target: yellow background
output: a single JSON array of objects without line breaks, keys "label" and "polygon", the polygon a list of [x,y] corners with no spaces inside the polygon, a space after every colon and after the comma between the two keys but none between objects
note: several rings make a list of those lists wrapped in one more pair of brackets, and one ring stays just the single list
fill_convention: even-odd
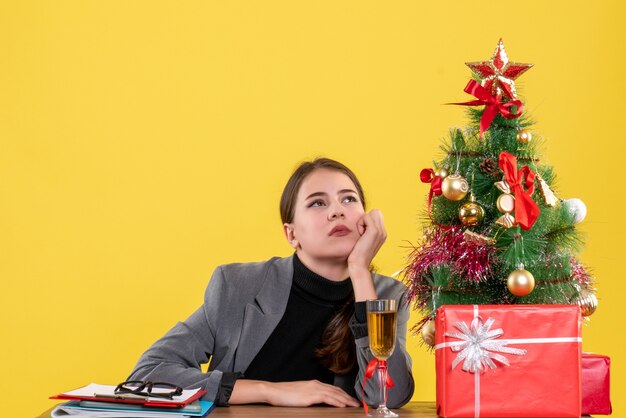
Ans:
[{"label": "yellow background", "polygon": [[[212,269],[225,262],[262,260],[291,252],[282,235],[277,206],[283,185],[297,161],[320,155],[336,158],[354,169],[364,185],[372,208],[382,208],[388,229],[388,240],[375,261],[382,273],[391,274],[405,265],[406,245],[421,236],[420,214],[429,188],[419,182],[419,170],[431,164],[449,127],[466,125],[464,109],[441,104],[471,99],[462,91],[471,74],[464,62],[488,59],[501,35],[511,59],[536,65],[516,83],[530,115],[538,122],[533,131],[545,137],[545,157],[558,173],[558,195],[564,198],[579,197],[587,203],[588,217],[581,226],[588,238],[582,258],[596,273],[600,308],[584,331],[584,349],[612,356],[612,394],[617,417],[625,413],[626,401],[618,395],[626,389],[624,314],[624,193],[625,7],[621,1],[484,2],[472,1],[250,1],[246,2],[70,1],[11,1],[0,5],[0,390],[3,416],[32,416],[55,404],[47,396],[92,382],[115,384],[125,378],[144,349],[199,306]],[[409,340],[416,381],[415,400],[435,400],[433,356],[413,336]]]}]

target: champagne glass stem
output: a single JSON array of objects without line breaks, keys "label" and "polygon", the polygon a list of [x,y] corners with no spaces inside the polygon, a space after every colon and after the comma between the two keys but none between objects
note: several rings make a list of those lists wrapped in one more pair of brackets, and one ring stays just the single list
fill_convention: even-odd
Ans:
[{"label": "champagne glass stem", "polygon": [[385,360],[379,360],[377,369],[379,384],[379,393],[380,401],[379,405],[374,414],[370,414],[370,416],[375,416],[389,418],[398,417],[398,414],[388,409],[386,405],[387,403],[387,379],[388,373],[387,364]]},{"label": "champagne glass stem", "polygon": [[379,386],[379,398],[380,402],[379,404],[379,408],[386,409],[387,397],[387,388],[386,384],[387,378],[387,366],[386,361],[382,360],[378,362],[378,367],[377,372],[378,370]]}]

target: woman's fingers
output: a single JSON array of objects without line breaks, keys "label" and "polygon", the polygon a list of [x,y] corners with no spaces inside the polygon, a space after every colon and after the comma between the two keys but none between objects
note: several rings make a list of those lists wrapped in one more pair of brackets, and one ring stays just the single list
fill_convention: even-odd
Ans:
[{"label": "woman's fingers", "polygon": [[385,229],[383,216],[381,211],[377,209],[370,211],[370,219],[372,220],[372,224],[374,224],[376,229],[376,231],[381,237],[386,238],[386,229]]},{"label": "woman's fingers", "polygon": [[383,216],[381,210],[375,209],[364,215],[363,219],[366,225],[366,227],[371,233],[379,238],[386,239],[386,230],[384,224]]},{"label": "woman's fingers", "polygon": [[339,407],[357,407],[360,405],[352,399],[347,399],[342,397],[338,397],[333,395],[328,395],[319,403],[324,403],[332,406]]},{"label": "woman's fingers", "polygon": [[365,233],[366,229],[367,220],[366,218],[367,214],[365,214],[362,218],[357,221],[357,230],[360,236],[361,236]]},{"label": "woman's fingers", "polygon": [[324,388],[324,397],[323,402],[330,405],[338,407],[343,407],[350,406],[357,407],[360,405],[357,400],[353,398],[341,389],[335,386],[331,385],[321,384],[323,385],[330,386],[330,388]]},{"label": "woman's fingers", "polygon": [[339,387],[317,381],[312,381],[314,389],[318,396],[321,396],[321,402],[326,403],[330,405],[341,407],[346,406],[359,406],[358,402]]},{"label": "woman's fingers", "polygon": [[387,237],[381,210],[373,210],[368,213],[364,214],[361,219],[357,222],[357,226],[360,236],[348,259],[349,264],[360,266],[364,268],[369,268],[369,265],[384,243]]},{"label": "woman's fingers", "polygon": [[310,381],[270,383],[273,389],[269,401],[270,404],[278,406],[307,406],[322,403],[338,407],[355,406],[359,406],[358,401],[350,396],[340,388],[314,380]]}]

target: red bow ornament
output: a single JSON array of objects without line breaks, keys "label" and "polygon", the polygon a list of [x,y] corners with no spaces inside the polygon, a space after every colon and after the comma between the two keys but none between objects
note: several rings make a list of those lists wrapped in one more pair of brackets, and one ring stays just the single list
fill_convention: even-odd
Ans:
[{"label": "red bow ornament", "polygon": [[[387,368],[387,362],[384,360],[379,360],[374,358],[367,364],[366,370],[364,374],[364,378],[362,388],[362,401],[364,409],[366,414],[368,414],[368,407],[365,401],[364,391],[366,384],[367,380],[372,378],[374,374],[379,367],[385,369]],[[394,383],[388,373],[385,384],[388,390],[394,386]]]},{"label": "red bow ornament", "polygon": [[467,106],[476,106],[485,105],[485,109],[481,118],[480,125],[480,137],[482,138],[483,134],[490,126],[495,117],[499,112],[505,119],[514,119],[520,117],[523,112],[523,105],[521,101],[517,99],[505,103],[501,102],[501,95],[494,96],[484,87],[474,80],[470,80],[464,90],[465,92],[474,96],[477,100],[459,103],[449,103],[451,104]]},{"label": "red bow ornament", "polygon": [[433,195],[438,196],[442,195],[442,178],[436,175],[435,176],[435,171],[431,168],[424,168],[420,174],[420,178],[423,183],[430,183],[431,185],[428,198],[428,210],[429,216]]},{"label": "red bow ornament", "polygon": [[531,197],[534,191],[534,181],[536,174],[530,170],[529,166],[524,166],[518,172],[516,157],[507,152],[502,152],[499,157],[499,166],[503,171],[507,182],[514,194],[515,200],[515,218],[523,230],[530,230],[540,214],[540,210],[536,202]]}]

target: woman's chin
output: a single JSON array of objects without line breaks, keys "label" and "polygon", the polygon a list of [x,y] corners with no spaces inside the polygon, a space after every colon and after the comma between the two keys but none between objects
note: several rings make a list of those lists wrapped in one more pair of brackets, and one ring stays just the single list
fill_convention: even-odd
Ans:
[{"label": "woman's chin", "polygon": [[332,247],[328,248],[327,255],[330,257],[340,259],[345,259],[346,263],[348,258],[352,252],[357,242],[345,242],[343,243],[338,243]]},{"label": "woman's chin", "polygon": [[348,240],[341,242],[335,242],[330,245],[327,245],[321,248],[319,246],[316,248],[311,247],[299,249],[301,253],[306,253],[310,257],[318,259],[330,259],[336,261],[344,260],[347,264],[347,260],[356,245],[356,241]]}]

